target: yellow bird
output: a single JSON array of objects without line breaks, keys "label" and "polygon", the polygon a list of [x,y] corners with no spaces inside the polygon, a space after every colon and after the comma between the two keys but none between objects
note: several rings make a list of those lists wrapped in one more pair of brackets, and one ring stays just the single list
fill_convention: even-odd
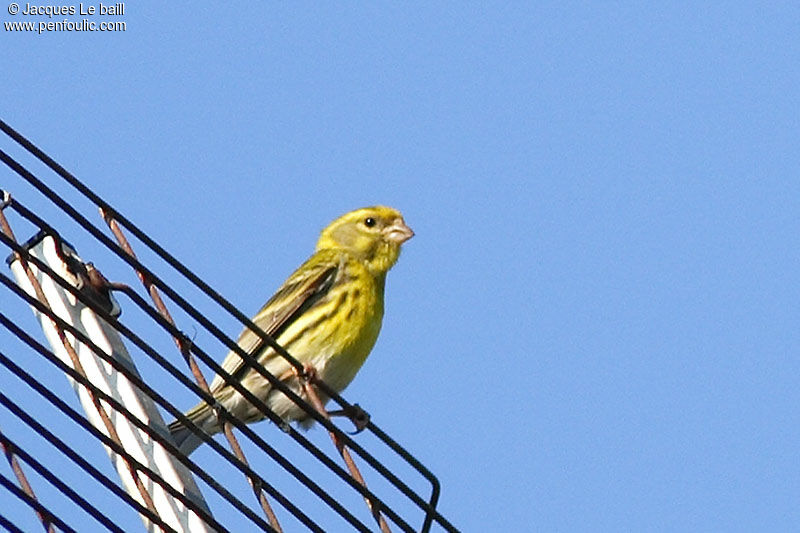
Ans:
[{"label": "yellow bird", "polygon": [[[386,274],[398,260],[401,245],[415,235],[398,211],[390,207],[376,206],[352,211],[335,220],[321,232],[314,254],[290,276],[252,320],[302,364],[315,370],[316,376],[338,392],[345,389],[365,361],[379,336],[384,310],[384,289]],[[314,422],[307,413],[278,390],[273,390],[269,382],[231,351],[220,366],[285,421],[295,421],[308,428]],[[268,371],[303,396],[302,384],[290,364],[249,329],[244,329],[236,343],[246,352],[250,354]],[[250,423],[263,420],[263,414],[217,375],[210,385],[211,393],[222,406],[243,422]],[[204,401],[185,413],[190,420],[211,436],[222,430],[213,409]],[[202,439],[177,420],[168,426],[175,442],[182,452],[189,454],[202,443]],[[320,399],[326,403],[329,399],[320,393]]]}]

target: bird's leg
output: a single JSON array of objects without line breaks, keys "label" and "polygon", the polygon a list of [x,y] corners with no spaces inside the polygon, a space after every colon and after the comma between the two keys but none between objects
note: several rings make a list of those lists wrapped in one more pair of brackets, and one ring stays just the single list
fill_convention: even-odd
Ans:
[{"label": "bird's leg", "polygon": [[304,363],[302,371],[301,371],[294,367],[291,368],[291,372],[296,376],[302,387],[302,391],[300,391],[300,395],[303,396],[311,402],[324,417],[328,413],[324,410],[324,406],[320,411],[320,407],[324,405],[320,402],[313,385],[318,379],[318,373],[315,367],[309,363]]},{"label": "bird's leg", "polygon": [[318,374],[316,369],[313,365],[309,363],[305,363],[303,366],[303,373],[299,377],[308,383],[312,384],[318,380]]},{"label": "bird's leg", "polygon": [[[355,434],[362,432],[368,425],[370,421],[370,415],[357,404],[352,404],[342,409],[327,412],[328,417],[341,416],[348,418],[355,425]],[[307,362],[303,367],[303,371],[301,375],[296,369],[295,372],[303,382],[303,387],[308,397],[311,394],[315,394],[316,390],[312,389],[314,383],[318,381],[319,377],[316,368]],[[312,399],[312,403],[316,403]]]}]

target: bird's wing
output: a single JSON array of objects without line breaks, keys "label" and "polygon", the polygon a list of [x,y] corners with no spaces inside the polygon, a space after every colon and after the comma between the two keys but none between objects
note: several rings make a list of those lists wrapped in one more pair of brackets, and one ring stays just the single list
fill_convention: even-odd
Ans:
[{"label": "bird's wing", "polygon": [[[279,289],[252,320],[259,327],[266,333],[275,339],[300,316],[322,298],[330,289],[336,279],[339,268],[339,262],[323,256],[318,253],[313,256],[296,271]],[[260,336],[246,327],[236,343],[247,353],[255,357],[263,350],[266,344]],[[247,368],[242,359],[231,352],[225,359],[221,365],[224,370],[231,374],[234,379],[240,379]],[[217,375],[211,385],[212,391],[222,386],[226,382]]]}]

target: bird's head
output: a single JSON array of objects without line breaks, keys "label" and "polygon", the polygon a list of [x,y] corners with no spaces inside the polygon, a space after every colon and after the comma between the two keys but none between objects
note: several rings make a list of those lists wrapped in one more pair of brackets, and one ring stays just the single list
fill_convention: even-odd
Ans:
[{"label": "bird's head", "polygon": [[365,262],[370,270],[377,274],[387,272],[396,262],[399,256],[401,245],[414,236],[414,232],[406,225],[400,212],[392,208],[383,206],[374,206],[351,211],[335,220],[323,230],[317,244],[317,251],[325,249],[345,250]]}]

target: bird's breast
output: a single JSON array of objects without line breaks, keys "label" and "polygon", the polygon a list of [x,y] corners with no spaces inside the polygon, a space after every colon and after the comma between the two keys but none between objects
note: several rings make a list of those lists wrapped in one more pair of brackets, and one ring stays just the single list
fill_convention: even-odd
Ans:
[{"label": "bird's breast", "polygon": [[318,376],[336,390],[341,391],[349,384],[368,356],[376,341],[381,327],[383,312],[383,284],[377,282],[366,274],[350,272],[346,278],[337,281],[327,294],[312,308],[306,311],[301,319],[287,329],[277,340],[295,357],[304,364],[310,364],[317,370]]}]

